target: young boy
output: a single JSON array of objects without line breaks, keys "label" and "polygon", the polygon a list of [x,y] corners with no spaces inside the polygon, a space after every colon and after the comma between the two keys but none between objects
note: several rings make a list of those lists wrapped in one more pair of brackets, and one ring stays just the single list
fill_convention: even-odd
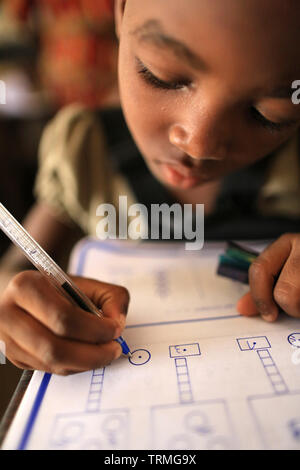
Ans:
[{"label": "young boy", "polygon": [[[223,180],[232,173],[272,155],[269,171],[277,169],[276,182],[284,183],[285,190],[278,204],[288,203],[284,209],[293,217],[299,216],[299,202],[300,188],[297,173],[299,166],[298,130],[300,123],[300,108],[292,103],[292,83],[300,77],[300,6],[298,0],[184,0],[117,0],[115,5],[117,34],[119,38],[119,83],[122,108],[130,131],[151,172],[162,184],[171,199],[183,203],[204,203],[207,217],[214,212]],[[128,303],[128,293],[124,288],[76,277],[77,283],[105,313],[106,319],[102,321],[70,305],[35,271],[26,271],[14,276],[2,296],[0,307],[0,336],[6,343],[8,358],[19,367],[32,368],[63,374],[104,366],[122,353],[119,345],[113,341],[123,331]],[[105,151],[100,127],[90,112],[76,107],[62,112],[46,131],[41,148],[41,167],[37,183],[38,202],[27,218],[26,227],[51,255],[57,257],[58,249],[69,239],[75,224],[88,233],[95,235],[93,217],[97,205],[104,201],[114,202],[117,193],[134,197],[128,182],[105,159]],[[286,233],[263,252],[250,269],[250,292],[239,301],[238,308],[241,314],[249,316],[259,314],[269,322],[277,319],[279,306],[289,315],[300,318],[300,235]],[[12,271],[20,270],[22,258],[13,250],[4,262]],[[287,184],[278,176],[287,177]],[[262,189],[270,190],[270,184]]]}]

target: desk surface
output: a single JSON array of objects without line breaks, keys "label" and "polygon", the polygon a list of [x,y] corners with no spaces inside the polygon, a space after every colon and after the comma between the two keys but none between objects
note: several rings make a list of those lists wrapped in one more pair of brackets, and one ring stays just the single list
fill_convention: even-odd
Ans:
[{"label": "desk surface", "polygon": [[10,426],[16,413],[24,395],[33,373],[33,371],[29,370],[25,370],[22,375],[19,382],[17,387],[10,402],[6,411],[1,421],[0,426],[0,447],[3,441]]}]

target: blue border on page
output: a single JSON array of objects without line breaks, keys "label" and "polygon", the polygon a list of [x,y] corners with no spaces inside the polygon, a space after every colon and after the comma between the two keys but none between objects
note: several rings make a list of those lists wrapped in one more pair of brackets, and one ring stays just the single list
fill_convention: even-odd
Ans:
[{"label": "blue border on page", "polygon": [[[45,373],[42,380],[33,405],[21,439],[17,450],[25,450],[43,400],[52,375],[49,373]],[[104,251],[113,251],[115,252],[137,254],[135,247],[129,248],[127,246],[125,251],[121,246],[112,245],[107,243],[87,239],[80,252],[76,272],[77,275],[82,275],[88,251],[92,248]],[[182,320],[166,322],[149,323],[134,325],[130,325],[126,328],[134,328],[172,324],[218,320],[232,318],[240,318],[240,315],[229,315],[224,317],[213,317]],[[162,254],[167,255],[174,256],[174,250],[169,250],[149,250],[149,256],[153,256],[155,253],[161,256]],[[181,253],[179,249],[177,253]]]},{"label": "blue border on page", "polygon": [[30,414],[23,434],[20,442],[17,450],[25,450],[29,438],[35,421],[43,399],[47,389],[52,374],[46,372],[44,375],[37,394]]}]

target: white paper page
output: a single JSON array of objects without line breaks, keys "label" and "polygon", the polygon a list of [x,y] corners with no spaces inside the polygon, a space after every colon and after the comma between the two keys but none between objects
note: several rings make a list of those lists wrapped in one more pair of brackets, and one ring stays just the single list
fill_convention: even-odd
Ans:
[{"label": "white paper page", "polygon": [[[282,449],[300,449],[300,354],[297,341],[300,337],[300,321],[282,315],[277,323],[269,324],[258,318],[240,318],[235,309],[235,301],[247,290],[246,286],[214,275],[222,245],[188,255],[182,250],[126,249],[123,245],[84,241],[75,252],[71,264],[74,273],[122,284],[129,288],[131,295],[128,323],[124,336],[133,353],[132,359],[121,358],[108,367],[67,377],[51,376],[47,387],[41,387],[46,378],[42,372],[36,372],[3,447],[34,449]],[[32,394],[36,399],[33,407]]]}]

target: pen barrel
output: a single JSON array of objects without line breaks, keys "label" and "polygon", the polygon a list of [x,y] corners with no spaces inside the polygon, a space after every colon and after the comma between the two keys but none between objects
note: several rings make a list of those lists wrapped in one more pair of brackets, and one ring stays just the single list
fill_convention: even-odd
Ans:
[{"label": "pen barrel", "polygon": [[86,295],[82,293],[72,281],[56,263],[31,236],[26,230],[0,202],[0,227],[4,233],[8,236],[13,243],[21,249],[24,254],[35,267],[66,297],[75,305],[79,306],[85,310],[95,314],[100,317],[102,317],[102,313],[91,301]]},{"label": "pen barrel", "polygon": [[94,314],[101,318],[103,317],[101,310],[97,308],[94,304],[85,294],[81,292],[73,282],[69,278],[61,285],[59,290],[72,301],[72,303],[78,306],[86,311]]}]

